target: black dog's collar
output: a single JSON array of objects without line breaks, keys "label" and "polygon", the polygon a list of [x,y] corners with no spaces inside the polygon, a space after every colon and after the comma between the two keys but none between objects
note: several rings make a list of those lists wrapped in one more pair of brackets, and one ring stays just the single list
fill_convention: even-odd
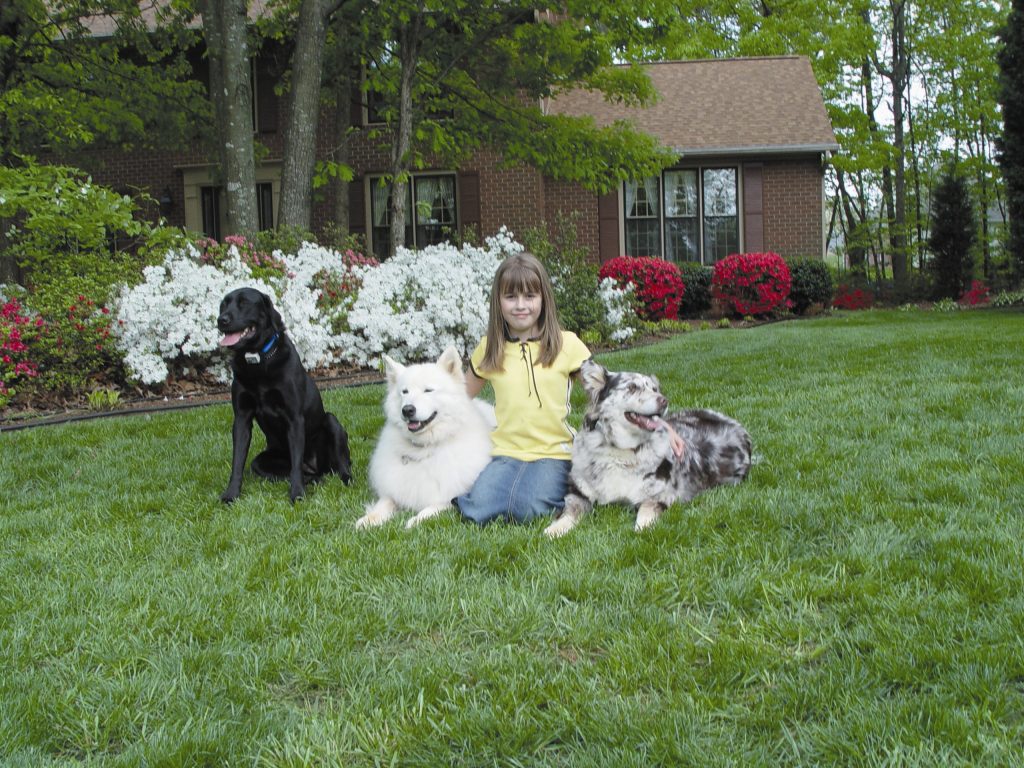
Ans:
[{"label": "black dog's collar", "polygon": [[244,354],[244,358],[247,363],[255,365],[270,359],[276,353],[277,349],[276,343],[278,340],[278,335],[276,332],[265,345],[259,353],[253,352],[248,352]]}]

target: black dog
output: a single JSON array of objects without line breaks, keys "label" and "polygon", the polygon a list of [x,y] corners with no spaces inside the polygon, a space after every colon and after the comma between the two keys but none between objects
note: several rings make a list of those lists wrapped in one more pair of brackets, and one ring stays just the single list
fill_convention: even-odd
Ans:
[{"label": "black dog", "polygon": [[251,468],[256,475],[271,479],[289,479],[289,495],[292,502],[304,495],[305,483],[318,480],[330,472],[337,474],[346,484],[352,479],[347,433],[333,414],[326,412],[316,385],[301,363],[297,351],[285,332],[284,322],[267,295],[252,288],[240,288],[227,294],[221,302],[217,325],[224,336],[219,344],[232,349],[233,458],[229,485],[220,498],[225,502],[232,502],[239,496],[245,462],[248,454],[254,418],[266,437],[267,448],[252,460]]}]

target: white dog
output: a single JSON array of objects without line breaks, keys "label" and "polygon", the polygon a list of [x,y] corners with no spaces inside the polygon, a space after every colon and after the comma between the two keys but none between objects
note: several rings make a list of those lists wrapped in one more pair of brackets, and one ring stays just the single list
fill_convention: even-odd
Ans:
[{"label": "white dog", "polygon": [[436,362],[404,366],[385,355],[387,393],[384,405],[385,423],[369,465],[369,481],[379,498],[355,524],[361,528],[380,525],[391,519],[400,508],[418,512],[405,525],[411,527],[438,515],[450,506],[454,498],[470,490],[477,477],[490,460],[492,446],[490,434],[495,424],[493,405],[471,399],[466,392],[461,359],[454,347],[448,347]]}]

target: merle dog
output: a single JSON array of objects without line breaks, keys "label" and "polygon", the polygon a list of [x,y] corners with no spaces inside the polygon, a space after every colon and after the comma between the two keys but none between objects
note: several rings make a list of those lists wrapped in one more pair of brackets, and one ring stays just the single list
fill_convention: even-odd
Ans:
[{"label": "merle dog", "polygon": [[266,437],[266,449],[252,460],[251,469],[255,474],[270,479],[289,479],[289,497],[293,502],[304,495],[305,483],[320,480],[326,473],[336,473],[346,484],[352,479],[347,433],[333,414],[326,412],[316,385],[302,364],[296,349],[286,333],[282,318],[266,294],[251,288],[240,288],[228,293],[221,302],[217,324],[223,336],[219,344],[232,350],[233,457],[229,485],[220,498],[225,502],[232,502],[240,495],[244,468],[249,449],[254,418]]},{"label": "merle dog", "polygon": [[[668,403],[655,377],[633,372],[612,373],[592,360],[585,362],[579,372],[589,401],[582,425],[573,442],[570,482],[563,511],[545,531],[551,538],[568,533],[595,503],[627,503],[638,507],[635,529],[639,531],[655,523],[663,510],[675,501],[685,502],[711,487],[742,482],[751,468],[751,437],[739,423],[717,412],[704,409],[667,411]],[[666,423],[684,440],[683,456],[674,456]]]}]

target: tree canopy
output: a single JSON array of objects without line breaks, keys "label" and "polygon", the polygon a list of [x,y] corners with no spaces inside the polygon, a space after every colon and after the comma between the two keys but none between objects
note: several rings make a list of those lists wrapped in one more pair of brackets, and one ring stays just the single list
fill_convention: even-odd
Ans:
[{"label": "tree canopy", "polygon": [[8,0],[0,6],[0,160],[7,161],[18,154],[30,154],[43,146],[67,151],[101,142],[118,146],[163,146],[180,143],[204,111],[203,87],[189,78],[190,68],[185,55],[195,34],[179,21],[171,5],[144,17],[138,3],[131,0]]}]

